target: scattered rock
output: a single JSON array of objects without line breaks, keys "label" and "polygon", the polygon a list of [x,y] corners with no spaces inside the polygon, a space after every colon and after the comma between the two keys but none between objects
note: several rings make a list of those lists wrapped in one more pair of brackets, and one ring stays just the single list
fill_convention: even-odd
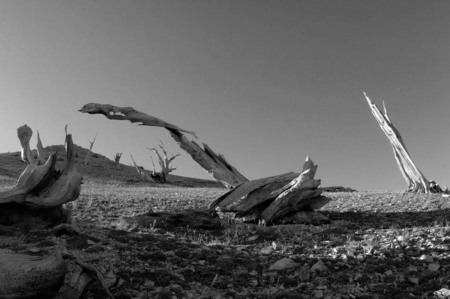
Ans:
[{"label": "scattered rock", "polygon": [[323,272],[328,270],[324,263],[320,260],[312,266],[310,270],[310,272]]},{"label": "scattered rock", "polygon": [[282,259],[281,259],[276,262],[269,267],[269,271],[281,271],[292,268],[296,267],[298,265],[294,261],[288,258],[284,258]]}]

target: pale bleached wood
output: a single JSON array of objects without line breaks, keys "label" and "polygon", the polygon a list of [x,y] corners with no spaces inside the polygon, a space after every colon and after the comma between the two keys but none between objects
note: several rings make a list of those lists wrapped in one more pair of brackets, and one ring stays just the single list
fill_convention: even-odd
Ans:
[{"label": "pale bleached wood", "polygon": [[182,129],[179,127],[170,123],[153,116],[151,116],[142,112],[138,111],[131,107],[121,107],[105,104],[90,103],[83,106],[79,111],[83,113],[94,114],[102,114],[109,119],[122,120],[127,120],[133,123],[139,123],[142,125],[150,126],[154,126],[174,129],[178,131],[187,133],[197,138],[195,132]]},{"label": "pale bleached wood", "polygon": [[49,298],[47,294],[53,290],[57,290],[63,281],[66,270],[66,265],[59,252],[55,252],[49,255],[43,256],[34,256],[14,252],[8,249],[0,249],[0,298],[8,299],[15,298],[26,298],[30,297],[37,298]]},{"label": "pale bleached wood", "polygon": [[209,206],[210,209],[220,208],[220,210],[228,212],[237,212],[244,213],[267,200],[274,199],[277,195],[272,195],[273,191],[286,185],[293,179],[298,176],[298,173],[291,172],[275,176],[253,180],[243,183],[235,188],[226,193],[212,202]]},{"label": "pale bleached wood", "polygon": [[24,203],[28,195],[38,193],[49,184],[55,172],[54,168],[56,161],[56,154],[51,154],[47,160],[45,164],[41,165],[33,164],[28,165],[22,173],[18,179],[18,181],[14,187],[10,190],[0,192],[0,203],[16,202],[17,203]]},{"label": "pale bleached wood", "polygon": [[60,176],[43,192],[37,195],[31,194],[28,195],[25,201],[25,205],[36,207],[49,207],[60,206],[63,204],[76,200],[79,196],[81,190],[82,176],[76,169],[75,164],[75,154],[73,148],[73,143],[71,134],[66,136],[66,147],[67,155],[66,164]]},{"label": "pale bleached wood", "polygon": [[[27,166],[27,167],[20,176],[16,185],[11,189],[6,191],[0,192],[0,204],[13,202],[37,208],[59,207],[63,204],[77,199],[81,189],[82,177],[76,169],[75,164],[75,156],[73,148],[73,142],[70,134],[66,136],[67,155],[66,164],[64,170],[60,173],[55,169],[56,161],[56,153],[51,154],[47,160],[43,165],[38,165],[34,162]],[[20,139],[26,154],[29,142],[31,129],[25,127],[25,134],[18,134]],[[26,138],[22,137],[26,134]],[[26,161],[30,161],[28,157]]]},{"label": "pale bleached wood", "polygon": [[144,168],[139,167],[136,163],[132,155],[130,155],[131,159],[132,159],[133,165],[138,173],[139,173],[144,181],[153,182],[153,183],[155,182],[151,176],[145,173],[143,169]]},{"label": "pale bleached wood", "polygon": [[268,223],[273,222],[290,213],[303,210],[309,210],[318,209],[330,201],[330,199],[323,196],[321,196],[322,190],[318,189],[321,180],[315,180],[314,177],[317,167],[308,156],[303,167],[303,172],[296,178],[284,187],[276,191],[276,193],[280,193],[262,213],[261,218]]},{"label": "pale bleached wood", "polygon": [[308,156],[303,166],[303,173],[293,173],[293,172],[271,177],[246,182],[236,187],[220,197],[210,204],[209,209],[221,212],[234,212],[236,217],[252,217],[256,219],[264,220],[267,223],[272,223],[279,220],[288,215],[298,211],[319,209],[330,201],[329,197],[321,196],[322,190],[317,188],[320,186],[320,180],[315,180],[314,177],[317,167]]},{"label": "pale bleached wood", "polygon": [[[162,181],[165,182],[167,181],[168,174],[173,171],[177,169],[176,168],[172,166],[172,162],[176,157],[180,156],[180,154],[176,154],[169,157],[165,148],[162,142],[161,141],[159,146],[163,154],[159,154],[161,153],[155,148],[147,148],[148,150],[153,152],[157,155],[159,164],[161,169],[160,174],[162,177]],[[154,170],[154,174],[156,175],[158,173]],[[153,163],[153,169],[155,167]],[[152,158],[152,164],[153,160]]]},{"label": "pale bleached wood", "polygon": [[21,157],[22,161],[26,162],[31,165],[37,164],[35,159],[31,152],[30,145],[30,140],[32,135],[32,131],[30,127],[26,125],[23,125],[17,129],[17,134],[21,144]]},{"label": "pale bleached wood", "polygon": [[201,147],[194,141],[188,139],[182,132],[190,134],[196,138],[198,138],[193,131],[189,131],[155,117],[136,110],[131,107],[119,107],[107,104],[101,104],[91,103],[83,106],[79,111],[83,113],[94,114],[103,114],[107,119],[118,120],[127,120],[134,123],[140,123],[141,125],[162,127],[167,129],[178,144],[184,150],[201,166],[218,181],[231,188],[236,186],[248,180],[221,155],[214,152],[210,147],[205,144]]},{"label": "pale bleached wood", "polygon": [[37,143],[36,147],[37,151],[37,156],[38,164],[44,164],[45,162],[45,154],[41,139],[40,140],[40,135],[38,130],[37,133]]},{"label": "pale bleached wood", "polygon": [[408,186],[407,191],[415,193],[429,193],[430,189],[429,182],[416,166],[409,154],[398,130],[393,125],[389,116],[384,102],[383,101],[384,115],[364,92],[364,95],[371,110],[380,127],[391,144],[397,164]]}]

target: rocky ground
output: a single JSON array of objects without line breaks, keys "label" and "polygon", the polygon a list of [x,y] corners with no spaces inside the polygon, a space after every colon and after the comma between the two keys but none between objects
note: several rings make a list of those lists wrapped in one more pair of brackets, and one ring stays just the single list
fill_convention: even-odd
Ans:
[{"label": "rocky ground", "polygon": [[[86,177],[80,199],[66,206],[71,212],[71,224],[74,229],[44,230],[40,229],[0,227],[0,247],[31,254],[38,254],[54,247],[97,269],[103,276],[107,287],[116,298],[447,298],[450,275],[449,247],[450,243],[450,199],[436,195],[417,195],[387,192],[355,192],[327,193],[333,200],[319,211],[330,218],[330,223],[318,225],[291,225],[263,226],[239,221],[226,215],[219,221],[220,225],[202,229],[154,220],[145,216],[150,212],[174,212],[205,209],[210,202],[225,192],[223,188],[174,185],[152,185],[99,176]],[[104,289],[95,278],[86,289],[83,298],[108,298]],[[0,166],[0,189],[5,189],[14,184],[16,178]]]}]

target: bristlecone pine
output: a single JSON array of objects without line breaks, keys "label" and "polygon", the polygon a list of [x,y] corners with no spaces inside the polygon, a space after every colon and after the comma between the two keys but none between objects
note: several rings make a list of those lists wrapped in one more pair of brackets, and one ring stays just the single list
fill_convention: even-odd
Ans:
[{"label": "bristlecone pine", "polygon": [[[45,228],[50,227],[67,220],[62,204],[76,200],[80,194],[82,178],[75,168],[75,160],[71,135],[66,135],[67,155],[67,161],[64,169],[60,172],[55,169],[56,159],[56,153],[52,153],[45,162],[43,155],[43,148],[39,137],[38,142],[38,158],[34,157],[30,149],[29,143],[32,133],[31,129],[26,125],[18,128],[18,134],[22,147],[22,159],[29,164],[20,176],[16,185],[9,190],[0,193],[0,225],[4,225],[5,229],[11,226],[28,229]],[[49,251],[52,253],[42,256],[30,255],[23,253],[19,253],[6,249],[0,249],[0,298],[50,298],[50,294],[57,292],[63,281],[66,274],[66,263],[57,249]]]}]

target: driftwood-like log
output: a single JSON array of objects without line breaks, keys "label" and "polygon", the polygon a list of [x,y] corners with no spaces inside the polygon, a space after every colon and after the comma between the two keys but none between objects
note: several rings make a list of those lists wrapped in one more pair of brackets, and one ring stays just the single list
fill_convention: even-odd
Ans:
[{"label": "driftwood-like log", "polygon": [[393,125],[383,102],[384,112],[383,114],[368,97],[365,92],[364,95],[371,110],[380,127],[388,139],[392,147],[397,164],[404,178],[408,185],[407,191],[415,193],[430,193],[430,184],[429,182],[416,166],[410,156],[399,132]]},{"label": "driftwood-like log", "polygon": [[61,285],[66,271],[66,265],[59,252],[52,253],[51,255],[41,256],[30,255],[17,253],[7,249],[0,249],[0,298],[10,299],[15,298],[51,298]]},{"label": "driftwood-like log", "polygon": [[133,123],[140,123],[141,125],[162,127],[167,129],[182,149],[186,151],[193,159],[218,181],[229,187],[234,187],[240,184],[249,181],[229,163],[226,160],[223,156],[214,152],[210,147],[205,144],[201,147],[195,142],[187,138],[183,133],[187,133],[197,138],[194,132],[182,129],[175,125],[136,110],[131,107],[119,107],[106,104],[101,104],[91,103],[83,106],[79,111],[83,113],[96,114],[103,114],[106,118],[116,120],[127,120]]},{"label": "driftwood-like log", "polygon": [[320,180],[315,180],[314,177],[317,167],[308,156],[301,173],[288,173],[277,176],[270,177],[247,182],[242,184],[220,197],[210,204],[209,208],[212,210],[219,210],[223,212],[231,212],[235,213],[237,217],[244,217],[249,216],[263,220],[267,223],[271,223],[281,219],[286,216],[299,211],[310,211],[320,208],[330,201],[330,199],[321,195],[322,191],[318,188],[320,184]]}]

